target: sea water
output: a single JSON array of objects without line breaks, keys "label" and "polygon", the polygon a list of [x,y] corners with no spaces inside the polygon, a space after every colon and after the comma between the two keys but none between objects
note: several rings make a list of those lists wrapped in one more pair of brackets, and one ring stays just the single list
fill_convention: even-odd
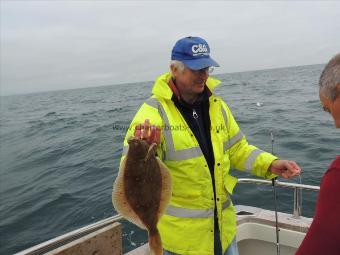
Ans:
[{"label": "sea water", "polygon": [[[0,233],[1,237],[0,254],[11,254],[78,228],[116,214],[111,202],[112,185],[117,175],[122,149],[122,144],[126,130],[137,109],[150,95],[153,81],[138,83],[59,91],[1,97],[1,121],[0,125],[1,157],[1,178]],[[247,136],[248,142],[264,150],[271,152],[272,148],[270,132],[274,134],[274,153],[284,159],[295,160],[302,168],[302,184],[319,185],[323,174],[330,163],[340,151],[340,133],[335,129],[331,116],[323,111],[318,98],[318,79],[324,65],[313,65],[296,67],[216,75],[223,83],[215,90],[229,105],[243,133]],[[255,206],[274,210],[273,195],[270,187],[243,184],[239,184],[235,189],[232,199],[234,203]],[[124,228],[123,240],[125,252],[147,242],[147,233],[123,220]],[[292,190],[278,187],[278,210],[285,212],[292,213]],[[313,217],[317,193],[310,191],[303,191],[303,216]],[[251,177],[233,169],[232,174],[238,177]],[[299,182],[297,177],[290,182]]]}]

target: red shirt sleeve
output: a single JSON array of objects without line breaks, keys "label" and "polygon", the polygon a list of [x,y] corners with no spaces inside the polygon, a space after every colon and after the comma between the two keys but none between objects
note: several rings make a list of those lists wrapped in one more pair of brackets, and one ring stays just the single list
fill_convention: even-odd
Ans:
[{"label": "red shirt sleeve", "polygon": [[317,202],[316,211],[313,221],[303,241],[296,254],[297,255],[318,255],[322,254],[327,255],[340,255],[340,156],[337,156],[323,177]]}]

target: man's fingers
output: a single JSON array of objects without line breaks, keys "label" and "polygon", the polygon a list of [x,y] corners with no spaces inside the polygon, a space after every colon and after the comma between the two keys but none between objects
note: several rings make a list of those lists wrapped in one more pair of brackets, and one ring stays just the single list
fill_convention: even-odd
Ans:
[{"label": "man's fingers", "polygon": [[146,140],[149,144],[155,143],[160,144],[161,136],[161,128],[157,126],[151,125],[150,124],[150,120],[148,119],[146,119],[143,124],[140,124],[136,125],[134,133],[134,137]]},{"label": "man's fingers", "polygon": [[145,127],[150,127],[150,120],[149,119],[145,119],[144,124]]},{"label": "man's fingers", "polygon": [[142,133],[141,138],[147,140],[149,139],[150,133],[150,120],[148,119],[146,119],[142,127]]},{"label": "man's fingers", "polygon": [[150,129],[150,135],[148,141],[151,145],[151,143],[155,143],[160,144],[160,138],[161,132],[160,128],[155,126],[151,126]]},{"label": "man's fingers", "polygon": [[292,161],[288,161],[289,168],[288,169],[289,171],[295,175],[296,175],[300,174],[301,170],[299,166],[295,163],[297,162]]},{"label": "man's fingers", "polygon": [[160,140],[161,134],[161,128],[160,127],[156,127],[155,132],[155,137],[154,142],[158,144],[160,144],[160,142],[161,138]]},{"label": "man's fingers", "polygon": [[297,162],[291,161],[287,161],[286,166],[286,171],[283,173],[283,177],[287,178],[296,176],[300,174],[301,173],[301,169],[300,168],[296,163]]},{"label": "man's fingers", "polygon": [[134,137],[139,138],[141,138],[141,131],[142,127],[140,124],[135,127]]},{"label": "man's fingers", "polygon": [[155,126],[151,126],[150,129],[150,134],[148,139],[147,140],[149,144],[153,143],[155,139],[155,134],[156,136],[155,131],[156,130]]},{"label": "man's fingers", "polygon": [[296,170],[299,172],[301,172],[301,168],[297,165],[297,163],[293,161],[291,161],[291,162]]}]

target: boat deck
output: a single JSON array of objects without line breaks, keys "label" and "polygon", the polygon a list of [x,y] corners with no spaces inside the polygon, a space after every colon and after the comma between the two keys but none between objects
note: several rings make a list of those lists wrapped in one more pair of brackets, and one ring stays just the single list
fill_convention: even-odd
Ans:
[{"label": "boat deck", "polygon": [[[275,232],[273,232],[273,227],[275,227],[275,212],[255,207],[239,205],[236,205],[235,208],[237,217],[238,233],[237,240],[239,244],[240,255],[247,254],[255,254],[253,249],[251,253],[246,252],[250,248],[243,247],[242,243],[245,240],[253,240],[255,236],[257,241],[262,241],[262,247],[266,243],[275,243],[276,239]],[[289,214],[278,212],[279,225],[281,237],[281,244],[284,246],[294,247],[287,250],[292,250],[280,254],[288,254],[294,252],[295,248],[299,247],[300,244],[312,221],[312,218],[300,217],[297,218]],[[149,248],[147,244],[144,245],[125,254],[128,255],[145,255],[149,254]],[[256,227],[256,225],[269,226],[269,237],[263,230]],[[253,223],[252,228],[242,228],[242,225],[249,224]],[[299,235],[292,235],[291,231],[302,233]],[[262,252],[257,254],[263,255]]]}]

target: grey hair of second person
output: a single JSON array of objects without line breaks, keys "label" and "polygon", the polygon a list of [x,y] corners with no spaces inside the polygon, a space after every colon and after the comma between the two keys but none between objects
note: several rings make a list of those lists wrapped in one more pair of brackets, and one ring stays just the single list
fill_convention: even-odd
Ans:
[{"label": "grey hair of second person", "polygon": [[322,91],[326,97],[332,101],[334,101],[337,97],[338,96],[337,85],[340,84],[340,53],[339,53],[331,59],[325,67],[320,77],[319,84],[320,91]]}]

